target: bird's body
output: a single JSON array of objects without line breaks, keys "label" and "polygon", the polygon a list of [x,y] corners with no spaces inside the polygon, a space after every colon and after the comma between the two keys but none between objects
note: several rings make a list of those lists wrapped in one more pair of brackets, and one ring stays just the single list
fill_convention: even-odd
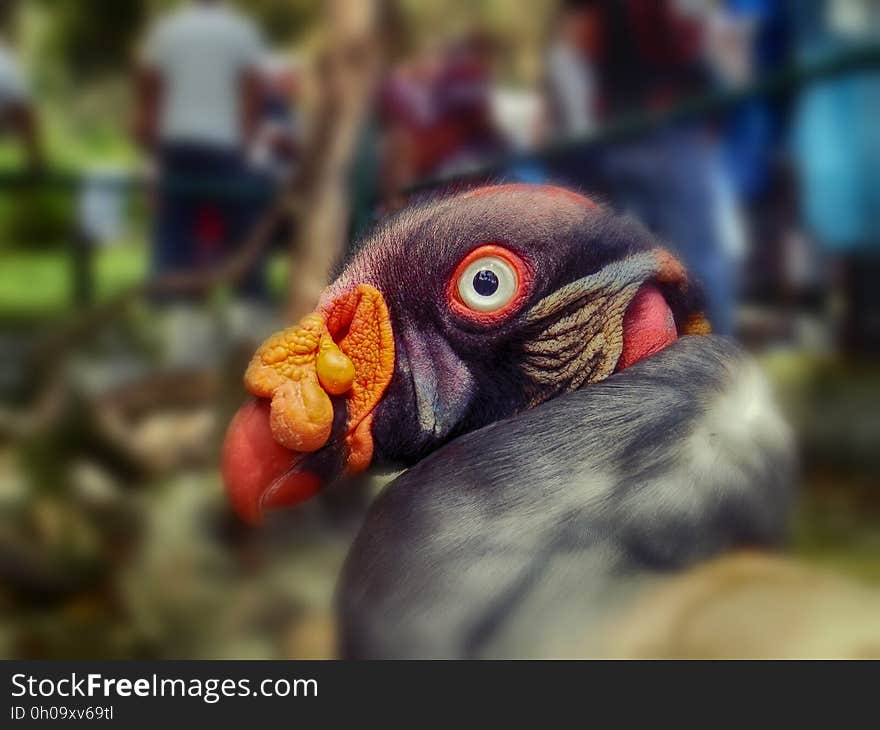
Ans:
[{"label": "bird's body", "polygon": [[612,377],[456,439],[398,477],[375,502],[353,546],[340,585],[343,650],[349,657],[405,657],[562,656],[601,652],[601,629],[653,583],[697,562],[735,548],[772,546],[783,540],[789,506],[792,463],[790,436],[767,395],[765,382],[748,356],[725,339],[692,335]]}]

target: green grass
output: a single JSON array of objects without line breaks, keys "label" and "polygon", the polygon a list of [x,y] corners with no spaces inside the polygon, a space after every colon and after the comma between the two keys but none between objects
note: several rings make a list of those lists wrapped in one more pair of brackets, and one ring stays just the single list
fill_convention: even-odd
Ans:
[{"label": "green grass", "polygon": [[[62,246],[54,249],[29,251],[20,249],[0,250],[0,322],[54,318],[69,312],[72,304],[72,283],[70,251]],[[147,242],[126,242],[94,250],[93,259],[95,286],[95,298],[100,301],[144,279],[148,274],[149,252]],[[270,290],[276,297],[284,295],[287,273],[287,256],[282,252],[276,252],[269,260],[267,275]]]},{"label": "green grass", "polygon": [[[0,319],[11,319],[59,316],[70,310],[72,295],[70,256],[66,248],[36,251],[16,250],[0,250]],[[100,300],[139,281],[146,275],[148,253],[144,244],[122,243],[118,245],[96,249],[94,255],[95,296]]]},{"label": "green grass", "polygon": [[792,537],[792,548],[799,557],[838,572],[852,575],[863,580],[880,584],[880,496],[870,472],[849,472],[809,470],[804,476],[804,485],[798,497]]}]

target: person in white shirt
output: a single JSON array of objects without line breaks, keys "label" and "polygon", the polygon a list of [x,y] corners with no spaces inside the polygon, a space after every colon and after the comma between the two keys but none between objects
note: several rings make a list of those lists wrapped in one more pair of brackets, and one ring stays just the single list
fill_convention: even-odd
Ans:
[{"label": "person in white shirt", "polygon": [[[259,64],[264,51],[260,33],[251,21],[219,0],[194,0],[159,20],[148,33],[137,81],[135,132],[140,142],[157,159],[159,188],[154,264],[156,272],[192,270],[211,265],[231,252],[246,236],[263,195],[246,165],[247,149],[258,124],[261,99]],[[245,293],[259,295],[262,288],[262,272],[256,269],[244,283]]]},{"label": "person in white shirt", "polygon": [[197,0],[159,20],[149,33],[144,52],[139,82],[139,137],[149,147],[157,144],[193,144],[231,151],[244,148],[257,120],[259,101],[259,66],[263,53],[263,45],[259,31],[248,19],[218,0]]}]

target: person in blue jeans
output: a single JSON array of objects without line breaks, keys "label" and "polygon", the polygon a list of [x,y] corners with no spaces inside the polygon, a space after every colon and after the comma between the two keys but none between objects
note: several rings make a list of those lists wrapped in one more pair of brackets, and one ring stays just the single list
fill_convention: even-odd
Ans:
[{"label": "person in blue jeans", "polygon": [[[265,194],[256,175],[248,169],[247,150],[259,120],[261,96],[258,67],[264,50],[259,32],[249,20],[219,0],[195,0],[160,18],[149,31],[137,80],[135,131],[141,143],[154,157],[159,172],[153,263],[154,273],[194,271],[215,265],[234,252],[243,242],[259,213]],[[257,264],[239,284],[239,291],[246,296],[263,296],[262,266]]]},{"label": "person in blue jeans", "polygon": [[[155,273],[203,270],[217,265],[234,253],[246,239],[259,216],[269,183],[248,168],[241,154],[188,143],[164,145],[157,154],[161,173],[156,199],[157,211],[152,262]],[[260,299],[265,295],[263,260],[261,256],[237,283],[236,290],[242,297]]]}]

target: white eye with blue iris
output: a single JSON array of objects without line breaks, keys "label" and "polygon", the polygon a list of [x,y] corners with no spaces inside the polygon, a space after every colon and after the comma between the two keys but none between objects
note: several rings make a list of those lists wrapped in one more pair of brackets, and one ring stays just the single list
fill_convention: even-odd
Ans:
[{"label": "white eye with blue iris", "polygon": [[500,309],[509,303],[517,293],[518,279],[515,269],[505,260],[496,256],[486,256],[477,259],[467,266],[458,281],[458,292],[463,302],[471,309],[478,312],[491,312]]}]

